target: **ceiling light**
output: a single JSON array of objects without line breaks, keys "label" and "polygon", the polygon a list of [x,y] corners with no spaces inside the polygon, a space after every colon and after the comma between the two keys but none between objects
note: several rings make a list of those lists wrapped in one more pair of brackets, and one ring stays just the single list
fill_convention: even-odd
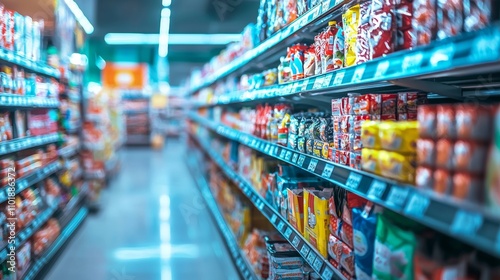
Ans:
[{"label": "ceiling light", "polygon": [[[225,45],[232,42],[241,41],[241,34],[168,34],[168,45]],[[110,45],[142,45],[146,44],[153,45],[158,45],[160,36],[157,34],[131,33],[110,33],[105,36],[105,42]]]},{"label": "ceiling light", "polygon": [[158,52],[160,57],[166,57],[168,54],[169,36],[170,20],[170,16],[171,12],[169,8],[164,8],[161,12],[160,32],[159,35],[159,48]]},{"label": "ceiling light", "polygon": [[163,0],[162,2],[164,7],[169,7],[171,4],[171,0]]},{"label": "ceiling light", "polygon": [[76,19],[82,27],[87,34],[92,34],[94,31],[94,27],[79,7],[74,1],[75,0],[65,0],[65,2],[71,11],[74,15]]}]

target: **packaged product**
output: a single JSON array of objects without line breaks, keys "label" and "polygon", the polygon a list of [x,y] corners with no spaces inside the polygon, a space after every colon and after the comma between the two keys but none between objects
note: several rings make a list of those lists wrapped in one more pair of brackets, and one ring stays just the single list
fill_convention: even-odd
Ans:
[{"label": "packaged product", "polygon": [[462,33],[463,25],[464,24],[463,17],[464,10],[463,7],[463,0],[448,0],[446,1],[437,1],[437,39],[443,39],[455,36]]},{"label": "packaged product", "polygon": [[482,144],[470,141],[459,140],[455,143],[452,163],[454,170],[459,171],[463,171],[477,174],[484,172],[486,160],[487,151],[487,147]]},{"label": "packaged product", "polygon": [[309,77],[316,75],[316,61],[316,56],[314,46],[312,46],[306,51],[304,59],[304,75],[306,78]]},{"label": "packaged product", "polygon": [[3,8],[4,6],[2,5],[3,11],[2,26],[2,30],[3,48],[9,51],[14,51],[15,26],[14,11],[7,9]]},{"label": "packaged product", "polygon": [[316,35],[314,39],[315,62],[315,73],[316,75],[323,74],[322,57],[322,55],[324,47],[324,43],[323,34],[321,33],[317,35]]},{"label": "packaged product", "polygon": [[358,170],[361,169],[361,152],[350,152],[349,166],[354,169]]},{"label": "packaged product", "polygon": [[299,80],[304,78],[304,53],[308,50],[307,46],[298,44],[298,45],[293,46],[291,49],[292,55],[291,64],[292,76],[292,80]]},{"label": "packaged product", "polygon": [[419,139],[418,138],[416,148],[417,146],[417,164],[419,165],[423,165],[431,167],[433,167],[435,163],[436,154],[436,149],[434,141],[429,139]]},{"label": "packaged product", "polygon": [[381,113],[382,119],[395,119],[396,114],[397,102],[398,95],[396,94],[383,94],[376,97],[380,99]]},{"label": "packaged product", "polygon": [[356,4],[351,6],[344,5],[343,7],[344,11],[342,17],[343,21],[344,35],[345,65],[346,67],[351,66],[356,64],[357,55],[357,46],[358,30],[360,19],[360,4]]},{"label": "packaged product", "polygon": [[295,0],[285,0],[283,1],[284,9],[284,25],[287,25],[296,20],[298,16],[298,12],[297,1]]},{"label": "packaged product", "polygon": [[308,9],[307,0],[297,0],[297,7],[298,15],[301,15],[305,13]]},{"label": "packaged product", "polygon": [[284,241],[278,241],[274,242],[267,242],[267,249],[269,253],[269,261],[272,269],[281,270],[290,270],[302,268],[304,264],[304,260],[300,255],[288,242]]},{"label": "packaged product", "polygon": [[0,141],[6,141],[11,140],[13,139],[12,128],[10,120],[9,113],[7,112],[5,113],[0,113]]},{"label": "packaged product", "polygon": [[412,29],[414,33],[414,39],[413,46],[428,45],[435,37],[437,21],[436,14],[436,1],[432,0],[413,0],[413,10]]},{"label": "packaged product", "polygon": [[399,153],[416,153],[416,142],[418,138],[418,122],[414,121],[402,121],[400,122],[381,122],[379,125],[379,131],[381,148],[387,150],[391,151],[395,151]]},{"label": "packaged product", "polygon": [[493,16],[494,10],[494,5],[495,1],[489,0],[463,0],[464,12],[464,31],[469,32],[477,30],[484,28],[489,25]]},{"label": "packaged product", "polygon": [[400,0],[396,2],[396,38],[396,43],[395,49],[399,50],[412,49],[414,40],[413,37],[412,28],[413,6],[412,0]]},{"label": "packaged product", "polygon": [[331,115],[326,115],[326,116],[320,119],[320,124],[319,128],[320,136],[320,140],[324,141],[325,142],[332,142],[333,140],[333,132],[334,134],[333,128],[334,128]]},{"label": "packaged product", "polygon": [[364,95],[356,96],[354,102],[355,102],[353,110],[355,115],[368,115],[379,116],[381,113],[381,100],[380,95],[368,94]]},{"label": "packaged product", "polygon": [[394,51],[394,32],[393,30],[395,17],[394,12],[395,6],[394,1],[378,0],[371,0],[370,20],[369,25],[370,26],[369,35],[370,54],[372,59],[387,55]]},{"label": "packaged product", "polygon": [[342,249],[342,254],[340,260],[340,265],[351,277],[354,276],[355,272],[355,257],[354,252],[350,247],[345,244],[343,244]]},{"label": "packaged product", "polygon": [[362,155],[361,164],[362,170],[363,170],[376,174],[380,174],[380,167],[378,157],[379,159],[379,151],[377,150],[364,148],[362,151]]},{"label": "packaged product", "polygon": [[500,210],[500,173],[497,171],[500,170],[500,107],[497,107],[494,118],[493,140],[489,151],[486,171],[485,184],[485,195],[484,195],[487,204],[491,209],[496,211]]},{"label": "packaged product", "polygon": [[310,242],[310,244],[317,248],[320,253],[325,257],[327,256],[327,240],[329,232],[329,228],[328,201],[332,194],[332,189],[326,189],[322,191],[304,190],[304,229],[305,233],[304,236],[306,240]]},{"label": "packaged product", "polygon": [[339,158],[339,162],[338,163],[346,166],[350,166],[350,154],[352,154],[348,151],[337,151],[338,153]]},{"label": "packaged product", "polygon": [[25,30],[24,26],[25,20],[24,16],[16,12],[14,14],[14,23],[15,29],[14,36],[15,50],[16,54],[21,56],[24,57],[25,55]]},{"label": "packaged product", "polygon": [[418,111],[419,133],[420,137],[427,137],[433,139],[437,136],[436,128],[437,118],[436,113],[437,115],[436,107],[427,105],[425,106],[419,106]]},{"label": "packaged product", "polygon": [[335,37],[338,32],[338,27],[336,21],[330,21],[328,24],[328,28],[324,31],[325,43],[324,49],[322,57],[322,73],[326,73],[332,71],[337,68],[335,65],[333,58],[334,58],[334,53]]},{"label": "packaged product", "polygon": [[416,185],[418,188],[425,189],[433,189],[434,187],[434,173],[432,169],[425,167],[419,166],[416,170]]},{"label": "packaged product", "polygon": [[441,194],[449,194],[451,191],[452,186],[453,182],[452,179],[453,179],[452,175],[449,171],[442,169],[438,169],[434,171],[433,182],[434,180],[434,192]]},{"label": "packaged product", "polygon": [[335,268],[338,268],[341,259],[342,253],[343,242],[332,234],[329,235],[328,246],[328,257],[330,261]]},{"label": "packaged product", "polygon": [[32,246],[30,241],[29,241],[24,244],[21,247],[17,252],[16,257],[17,262],[16,265],[18,276],[23,275],[29,267],[31,262],[31,254]]},{"label": "packaged product", "polygon": [[466,104],[457,104],[456,107],[456,112],[455,116],[457,133],[457,137],[460,139],[468,140],[487,141],[491,139],[492,117],[492,106],[486,106]]},{"label": "packaged product", "polygon": [[371,58],[370,40],[371,38],[370,34],[377,31],[372,30],[371,22],[370,19],[371,1],[360,1],[359,6],[359,17],[357,25],[356,39],[355,46],[355,64],[359,64],[364,63],[370,60]]},{"label": "packaged product", "polygon": [[306,139],[303,137],[298,137],[297,140],[297,150],[300,152],[305,153],[306,151]]},{"label": "packaged product", "polygon": [[454,145],[453,141],[446,139],[441,139],[436,142],[435,150],[439,152],[436,153],[436,158],[435,165],[440,168],[449,169],[447,170],[452,170],[453,166],[454,150]]},{"label": "packaged product", "polygon": [[338,28],[334,38],[333,47],[333,61],[334,69],[339,69],[343,67],[344,66],[345,58],[345,45],[344,47],[345,41],[343,28],[342,26],[338,26]]},{"label": "packaged product", "polygon": [[351,248],[353,248],[353,229],[351,225],[333,216],[330,216],[330,232],[335,236],[341,240],[347,245]]},{"label": "packaged product", "polygon": [[353,240],[355,257],[355,273],[358,280],[371,280],[372,278],[373,261],[375,242],[375,238],[377,226],[377,216],[369,210],[364,210],[361,208],[353,208],[353,230],[354,236]]},{"label": "packaged product", "polygon": [[417,245],[414,233],[402,229],[395,225],[382,215],[378,216],[376,235],[372,277],[379,279],[413,279],[414,270],[413,269],[414,263],[413,259],[415,250]]},{"label": "packaged product", "polygon": [[306,138],[305,143],[305,152],[310,155],[313,155],[314,151],[313,152],[314,148],[314,139],[310,138]]},{"label": "packaged product", "polygon": [[482,194],[484,185],[482,180],[479,176],[464,172],[458,172],[453,175],[453,187],[451,192],[452,196],[458,199],[466,200],[472,202],[478,203],[482,202],[480,199]]},{"label": "packaged product", "polygon": [[380,175],[397,180],[406,183],[414,184],[415,180],[415,156],[407,154],[401,154],[396,152],[384,151],[378,151],[379,161]]},{"label": "packaged product", "polygon": [[303,235],[304,233],[304,223],[303,225],[304,217],[304,208],[303,189],[294,189],[296,190],[287,189],[289,205],[288,209],[288,220],[293,227]]}]

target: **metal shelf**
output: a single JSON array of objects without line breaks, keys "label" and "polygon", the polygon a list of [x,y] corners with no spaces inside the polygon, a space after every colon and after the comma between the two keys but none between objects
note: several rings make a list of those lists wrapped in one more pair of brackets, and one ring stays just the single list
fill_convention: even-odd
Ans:
[{"label": "metal shelf", "polygon": [[30,60],[16,54],[12,51],[10,51],[0,48],[0,61],[10,64],[19,66],[25,69],[29,72],[32,72],[51,77],[58,79],[60,78],[60,71],[44,63]]},{"label": "metal shelf", "polygon": [[[15,193],[16,195],[20,193],[26,189],[45,179],[62,168],[61,164],[58,162],[53,162],[44,167],[41,168],[33,172],[28,175],[21,178],[17,179],[15,186]],[[10,191],[9,190],[10,186],[8,185],[0,189],[0,203],[7,201],[9,196]]]},{"label": "metal shelf", "polygon": [[[444,96],[461,99],[472,94],[460,87],[466,80],[476,80],[478,84],[489,83],[481,74],[488,74],[500,71],[500,22],[485,29],[475,32],[464,34],[410,50],[397,52],[362,64],[341,69],[325,74],[284,84],[271,86],[259,89],[238,92],[234,92],[213,98],[212,103],[195,103],[194,106],[200,107],[252,102],[270,99],[299,98],[311,98],[320,95],[329,94],[344,95],[349,92],[400,90],[409,89],[435,93]],[[467,74],[472,79],[464,79]]]},{"label": "metal shelf", "polygon": [[211,192],[207,182],[200,172],[194,170],[198,170],[200,165],[193,160],[188,158],[186,158],[189,167],[204,199],[224,239],[233,259],[234,263],[242,277],[246,280],[261,279],[256,276],[252,267],[247,260],[239,246],[233,233],[225,221]]},{"label": "metal shelf", "polygon": [[209,86],[219,80],[231,74],[240,73],[251,63],[257,64],[260,57],[264,60],[263,56],[276,51],[283,51],[287,48],[285,42],[292,38],[317,21],[327,18],[333,10],[340,8],[344,1],[342,0],[326,0],[321,4],[316,6],[297,19],[286,27],[263,42],[259,45],[220,69],[208,77],[205,77],[203,83],[191,89],[188,95],[191,95],[203,88]]},{"label": "metal shelf", "polygon": [[52,134],[21,138],[3,142],[0,142],[0,156],[9,154],[28,149],[53,143],[60,141],[61,139],[58,133],[54,133]]},{"label": "metal shelf", "polygon": [[[225,163],[224,159],[213,151],[208,144],[193,136],[204,150],[226,175],[229,179],[233,181],[250,200],[255,206],[271,223],[302,256],[307,263],[325,280],[338,279],[346,279],[343,275],[329,263],[329,261],[320,254],[317,249],[310,245],[298,231],[287,221],[286,217],[283,217],[271,206],[265,200],[255,189],[255,188],[230,167]],[[199,175],[195,178],[201,178]]]},{"label": "metal shelf", "polygon": [[8,109],[17,108],[25,108],[32,109],[41,108],[54,109],[59,107],[60,103],[56,98],[48,98],[29,96],[23,96],[14,94],[4,93],[0,93],[0,108],[10,108]]},{"label": "metal shelf", "polygon": [[204,119],[195,115],[189,115],[192,120],[212,130],[221,136],[238,142],[259,152],[295,166],[325,180],[336,184],[351,192],[436,230],[453,237],[496,257],[500,257],[500,216],[481,206],[440,196],[432,192],[418,189],[414,186],[402,184],[385,178],[338,164],[265,141],[261,139]]},{"label": "metal shelf", "polygon": [[54,242],[42,255],[33,262],[25,274],[22,279],[27,280],[35,279],[40,272],[42,272],[51,261],[56,254],[71,237],[80,225],[81,225],[88,214],[87,208],[83,207],[78,211],[66,227],[62,231],[58,238]]},{"label": "metal shelf", "polygon": [[58,155],[64,158],[69,158],[75,155],[79,152],[80,148],[78,145],[71,145],[69,146],[64,147],[60,149],[59,148]]}]

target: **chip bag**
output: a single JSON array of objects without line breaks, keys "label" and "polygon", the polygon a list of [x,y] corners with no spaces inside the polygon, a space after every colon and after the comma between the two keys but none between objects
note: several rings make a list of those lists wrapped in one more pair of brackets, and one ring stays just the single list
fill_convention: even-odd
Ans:
[{"label": "chip bag", "polygon": [[379,132],[381,147],[383,149],[391,151],[395,151],[401,153],[416,153],[416,142],[419,136],[418,133],[418,122],[414,121],[402,121],[400,122],[383,122],[379,124]]}]

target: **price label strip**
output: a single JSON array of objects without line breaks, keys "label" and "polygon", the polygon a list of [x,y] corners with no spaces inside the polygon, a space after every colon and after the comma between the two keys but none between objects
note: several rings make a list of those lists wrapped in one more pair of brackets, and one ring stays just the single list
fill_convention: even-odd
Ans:
[{"label": "price label strip", "polygon": [[285,225],[283,221],[280,220],[280,221],[277,227],[278,231],[283,232],[284,228]]},{"label": "price label strip", "polygon": [[288,227],[285,232],[284,235],[286,239],[289,239],[293,231],[292,230],[290,227]]},{"label": "price label strip", "polygon": [[329,179],[334,169],[334,166],[329,164],[326,164],[326,165],[322,173],[322,177],[324,178],[328,178]]},{"label": "price label strip", "polygon": [[338,86],[342,84],[345,74],[345,71],[338,71],[336,74],[333,84],[334,86]]},{"label": "price label strip", "polygon": [[319,257],[317,257],[313,264],[313,268],[317,271],[320,271],[323,264],[323,262],[321,258]]},{"label": "price label strip", "polygon": [[307,256],[310,251],[310,248],[304,243],[300,251],[300,254],[305,257]]},{"label": "price label strip", "polygon": [[314,159],[311,159],[311,160],[309,164],[308,169],[310,172],[314,172],[318,163],[318,160]]},{"label": "price label strip", "polygon": [[299,155],[297,154],[293,154],[292,161],[292,163],[297,163]]},{"label": "price label strip", "polygon": [[351,81],[352,83],[356,83],[362,81],[364,73],[366,68],[366,64],[363,64],[356,66],[356,68]]},{"label": "price label strip", "polygon": [[360,183],[362,179],[362,175],[358,173],[354,172],[351,172],[346,182],[346,184],[347,188],[354,189],[356,190],[359,186]]},{"label": "price label strip", "polygon": [[479,213],[474,213],[466,211],[459,209],[455,215],[451,228],[452,232],[456,234],[459,234],[467,236],[473,236],[481,226],[483,223],[483,216]]},{"label": "price label strip", "polygon": [[417,217],[422,217],[428,208],[430,201],[429,197],[423,195],[418,193],[414,193],[410,198],[410,199],[405,209],[405,213]]},{"label": "price label strip", "polygon": [[392,186],[390,190],[389,195],[387,201],[388,204],[391,204],[399,208],[405,207],[404,206],[409,193],[409,189],[404,187]]},{"label": "price label strip", "polygon": [[297,165],[298,165],[302,167],[306,157],[304,155],[300,155],[299,160],[298,158]]},{"label": "price label strip", "polygon": [[322,276],[323,279],[332,279],[333,275],[333,271],[330,268],[326,267],[321,276]]},{"label": "price label strip", "polygon": [[373,181],[368,193],[368,196],[375,199],[382,199],[382,197],[386,189],[387,185],[387,184],[378,180],[373,180]]},{"label": "price label strip", "polygon": [[298,246],[300,242],[300,238],[297,236],[295,236],[292,241],[292,245],[296,248],[298,248]]},{"label": "price label strip", "polygon": [[312,251],[310,251],[307,257],[307,260],[309,264],[313,265],[317,258],[316,254]]},{"label": "price label strip", "polygon": [[290,161],[292,157],[292,152],[291,151],[287,151],[285,157],[285,159],[286,161]]}]

